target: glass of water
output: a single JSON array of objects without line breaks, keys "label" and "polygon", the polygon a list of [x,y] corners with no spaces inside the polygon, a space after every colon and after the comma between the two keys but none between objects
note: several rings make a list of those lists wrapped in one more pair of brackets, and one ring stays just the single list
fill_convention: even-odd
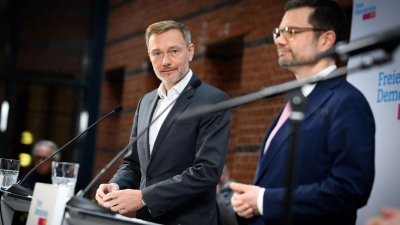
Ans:
[{"label": "glass of water", "polygon": [[52,164],[52,184],[55,185],[66,186],[68,189],[68,198],[72,197],[74,195],[75,187],[77,179],[79,167],[79,164],[77,163],[61,162],[57,162],[53,161]]},{"label": "glass of water", "polygon": [[1,188],[3,189],[7,189],[12,185],[16,183],[18,178],[20,165],[20,161],[19,160],[11,159],[0,158],[0,178]]}]

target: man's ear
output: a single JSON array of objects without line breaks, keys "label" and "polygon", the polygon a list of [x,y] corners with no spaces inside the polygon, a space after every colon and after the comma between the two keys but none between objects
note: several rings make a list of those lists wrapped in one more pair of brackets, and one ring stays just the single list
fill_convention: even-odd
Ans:
[{"label": "man's ear", "polygon": [[329,30],[325,32],[320,36],[320,50],[323,52],[329,49],[333,46],[334,46],[336,39],[336,35],[334,31],[330,30]]},{"label": "man's ear", "polygon": [[194,54],[194,44],[192,44],[194,43],[190,44],[188,49],[189,53],[189,61],[192,61]]}]

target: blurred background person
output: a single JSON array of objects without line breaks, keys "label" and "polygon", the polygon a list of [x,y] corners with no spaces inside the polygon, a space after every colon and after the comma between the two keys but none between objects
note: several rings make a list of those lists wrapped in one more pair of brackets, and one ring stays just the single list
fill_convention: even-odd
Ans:
[{"label": "blurred background person", "polygon": [[220,180],[220,181],[217,186],[217,203],[219,208],[222,221],[223,225],[237,225],[236,217],[235,213],[231,204],[231,198],[234,192],[233,191],[230,187],[229,184],[234,180],[230,178],[230,173],[228,165],[225,163]]},{"label": "blurred background person", "polygon": [[[53,161],[59,161],[61,156],[60,153],[58,153],[46,162],[40,166],[28,176],[22,185],[23,186],[33,190],[36,182],[52,184],[51,174],[52,164]],[[33,168],[36,166],[59,149],[57,145],[53,141],[47,140],[40,140],[35,143],[32,149],[31,154],[33,158]],[[15,211],[13,218],[12,225],[25,225],[27,220],[28,214],[27,212]],[[24,174],[17,180],[22,180],[28,174]]]},{"label": "blurred background person", "polygon": [[[61,157],[60,152],[39,167],[31,174],[26,179],[22,185],[33,190],[36,182],[45,183],[52,183],[51,175],[52,161],[59,161],[60,157]],[[34,145],[32,149],[33,162],[33,167],[35,167],[52,154],[58,150],[58,146],[52,141],[48,140],[40,140]]]}]

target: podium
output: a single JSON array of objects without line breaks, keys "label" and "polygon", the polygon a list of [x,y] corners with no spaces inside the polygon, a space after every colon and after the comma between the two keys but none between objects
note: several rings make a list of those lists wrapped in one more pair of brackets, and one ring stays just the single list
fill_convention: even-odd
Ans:
[{"label": "podium", "polygon": [[5,191],[2,190],[1,203],[1,214],[0,225],[11,225],[15,211],[28,212],[29,212],[29,209],[32,198],[32,196],[23,196]]},{"label": "podium", "polygon": [[65,208],[65,212],[63,221],[62,225],[77,225],[75,224],[84,225],[107,225],[111,224],[116,225],[161,225],[159,224],[146,221],[134,218],[130,218],[119,215],[114,215],[96,212],[96,211],[89,210],[73,207],[67,205]]},{"label": "podium", "polygon": [[[66,205],[62,225],[107,225],[111,224],[116,225],[161,225],[159,224],[150,222],[134,218],[130,218],[119,215],[106,214],[80,208],[73,207]],[[0,225],[12,225],[13,216],[15,211],[25,212],[29,212],[30,205],[32,200],[32,196],[23,196],[2,190],[1,191],[2,195],[1,198],[1,212]]]}]

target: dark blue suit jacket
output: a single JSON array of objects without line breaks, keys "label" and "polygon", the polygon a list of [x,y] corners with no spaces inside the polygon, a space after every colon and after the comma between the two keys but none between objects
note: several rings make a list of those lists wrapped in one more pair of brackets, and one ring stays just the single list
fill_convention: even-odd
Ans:
[{"label": "dark blue suit jacket", "polygon": [[[318,83],[308,97],[308,108],[305,113],[305,117],[301,124],[300,142],[297,151],[298,155],[297,186],[294,191],[295,202],[293,206],[294,224],[334,224],[338,225],[355,224],[357,209],[365,205],[369,197],[374,178],[375,125],[370,106],[363,95],[343,78],[339,77]],[[266,188],[264,195],[263,216],[256,217],[250,220],[249,224],[278,224],[282,221],[285,190],[285,179],[287,156],[289,140],[289,120],[284,123],[271,142],[268,150],[264,156],[263,151],[266,140],[277,122],[279,114],[265,136],[255,177],[255,185]],[[318,109],[327,110],[328,114],[323,116]]]}]

